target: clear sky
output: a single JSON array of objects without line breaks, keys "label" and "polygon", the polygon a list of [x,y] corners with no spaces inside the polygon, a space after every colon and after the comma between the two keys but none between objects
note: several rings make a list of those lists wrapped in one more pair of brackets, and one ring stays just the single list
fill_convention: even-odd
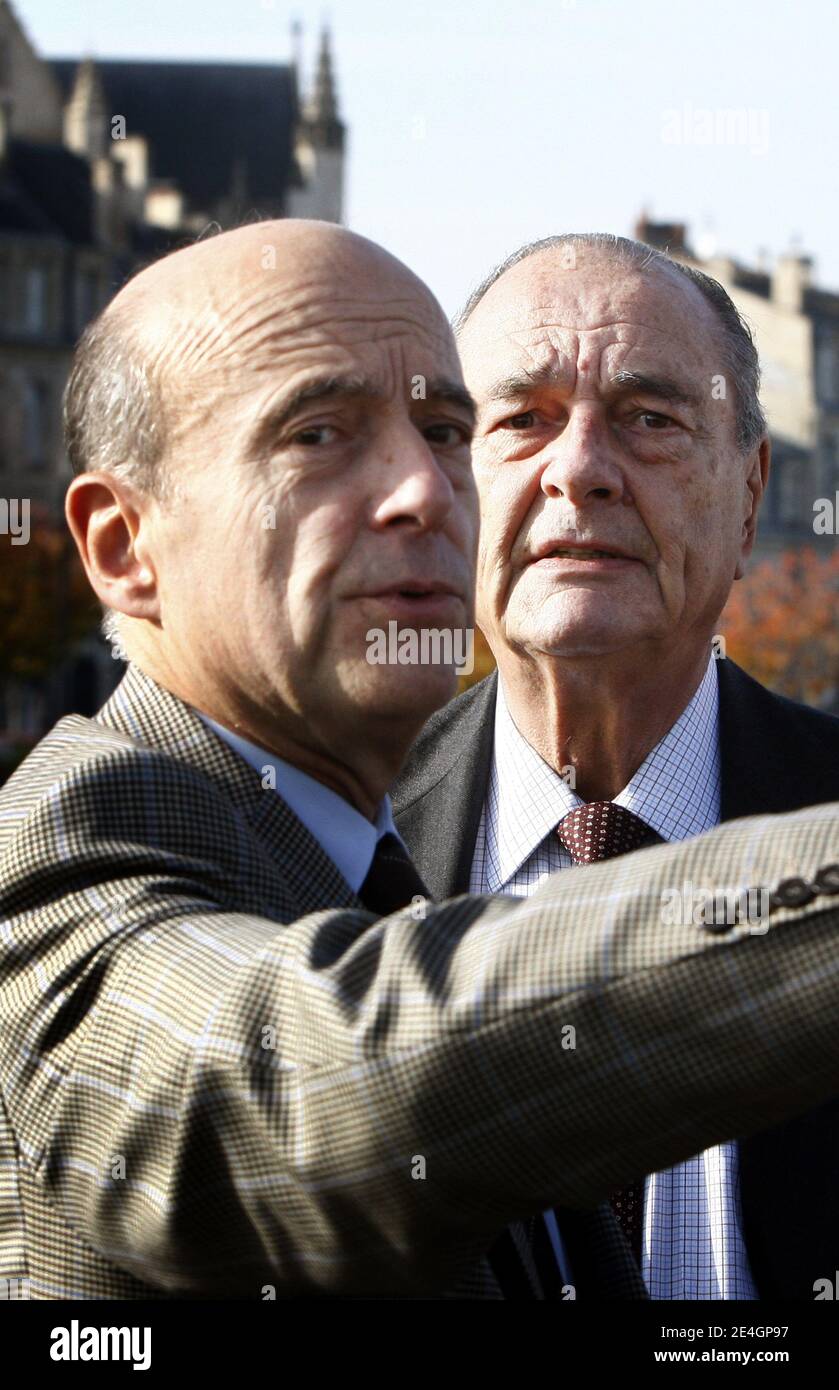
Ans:
[{"label": "clear sky", "polygon": [[[350,130],[346,221],[401,256],[429,283],[450,313],[495,262],[524,241],[568,229],[629,232],[642,207],[659,220],[686,221],[700,246],[754,262],[762,249],[772,255],[796,245],[814,255],[818,282],[839,288],[838,5],[835,0],[633,0],[334,0],[326,7],[318,0],[13,0],[31,40],[47,56],[137,57],[288,61],[290,19],[303,22],[307,76],[324,16],[332,26],[341,110]],[[739,125],[724,115],[740,110]]]}]

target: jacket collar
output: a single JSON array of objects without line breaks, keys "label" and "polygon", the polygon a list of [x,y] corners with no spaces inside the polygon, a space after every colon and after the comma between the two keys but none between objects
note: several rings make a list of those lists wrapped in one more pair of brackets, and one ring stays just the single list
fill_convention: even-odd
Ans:
[{"label": "jacket collar", "polygon": [[497,679],[496,671],[431,717],[421,733],[391,794],[397,825],[432,896],[440,899],[468,892],[472,859],[490,772],[494,733]]},{"label": "jacket collar", "polygon": [[282,877],[284,890],[292,891],[300,906],[301,915],[330,906],[362,906],[335,865],[276,790],[263,787],[260,774],[211,730],[192,707],[159,684],[133,663],[129,663],[122,681],[94,719],[131,747],[144,746],[150,751],[162,751],[215,784],[219,792],[262,843]]},{"label": "jacket collar", "polygon": [[[414,747],[392,796],[397,822],[431,891],[439,897],[468,891],[472,858],[492,761],[497,671],[429,719]],[[785,812],[839,797],[835,757],[839,740],[839,720],[804,709],[764,688],[728,658],[718,660],[721,785],[721,821],[757,814]],[[820,724],[830,743],[827,750],[817,732]]]},{"label": "jacket collar", "polygon": [[[811,804],[835,800],[839,794],[835,757],[839,738],[839,720],[799,705],[767,690],[729,659],[717,661],[720,701],[721,821],[759,814],[789,812]],[[819,728],[831,744],[826,747],[819,735]]]}]

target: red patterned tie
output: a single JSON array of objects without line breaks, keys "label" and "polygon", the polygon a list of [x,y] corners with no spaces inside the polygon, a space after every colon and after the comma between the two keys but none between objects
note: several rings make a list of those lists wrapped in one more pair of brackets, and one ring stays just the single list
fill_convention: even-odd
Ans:
[{"label": "red patterned tie", "polygon": [[568,850],[575,865],[592,863],[618,856],[647,845],[660,842],[661,837],[639,817],[629,810],[611,801],[595,801],[583,804],[564,817],[557,829],[560,840]]},{"label": "red patterned tie", "polygon": [[[564,817],[557,828],[558,837],[569,852],[575,865],[589,864],[611,858],[661,841],[661,836],[630,810],[610,801],[594,801],[580,806]],[[637,1262],[640,1266],[643,1217],[644,1181],[640,1180],[629,1187],[611,1195],[610,1200],[616,1216],[629,1241]]]}]

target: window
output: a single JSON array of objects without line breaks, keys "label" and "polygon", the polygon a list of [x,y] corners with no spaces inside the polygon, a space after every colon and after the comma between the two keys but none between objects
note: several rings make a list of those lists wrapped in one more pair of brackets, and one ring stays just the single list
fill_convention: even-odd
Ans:
[{"label": "window", "polygon": [[782,462],[778,476],[778,520],[782,527],[792,529],[809,527],[812,523],[814,497],[812,483],[812,467],[809,459],[788,457]]},{"label": "window", "polygon": [[46,267],[28,267],[24,274],[24,293],[22,329],[28,335],[34,335],[44,332],[47,326],[47,293],[48,283]]},{"label": "window", "polygon": [[75,289],[76,330],[80,334],[97,312],[99,301],[99,282],[97,272],[89,270],[80,270],[76,275]]},{"label": "window", "polygon": [[0,261],[0,324],[4,333],[8,332],[13,320],[13,309],[11,292],[13,283],[10,265],[5,261]]},{"label": "window", "polygon": [[47,455],[49,389],[43,382],[28,380],[22,386],[23,422],[23,453],[25,462],[31,467],[40,468],[46,465]]},{"label": "window", "polygon": [[22,416],[22,402],[17,377],[15,373],[0,375],[0,473],[16,471],[21,461]]},{"label": "window", "polygon": [[836,344],[832,339],[825,338],[818,345],[816,355],[816,384],[818,397],[825,401],[835,401],[839,395],[839,355],[837,355]]}]

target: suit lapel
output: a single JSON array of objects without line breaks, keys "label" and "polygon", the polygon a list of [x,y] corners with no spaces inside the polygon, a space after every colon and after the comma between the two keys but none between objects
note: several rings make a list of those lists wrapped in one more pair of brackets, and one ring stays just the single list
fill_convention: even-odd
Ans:
[{"label": "suit lapel", "polygon": [[[468,892],[472,860],[489,777],[493,746],[497,676],[496,672],[465,694],[451,712],[443,711],[430,722],[417,744],[393,795],[398,827],[433,898],[440,900]],[[444,736],[438,740],[434,738],[442,716],[447,716]]]},{"label": "suit lapel", "polygon": [[[721,771],[721,821],[753,815],[784,812],[811,804],[817,800],[825,771],[823,752],[819,752],[814,739],[812,749],[802,729],[796,730],[786,713],[785,705],[729,660],[717,662],[719,689]],[[833,794],[837,795],[837,775],[830,772]],[[824,799],[828,799],[826,782]]]},{"label": "suit lapel", "polygon": [[[813,1299],[813,1282],[823,1270],[829,1274],[835,1267],[839,1238],[839,1215],[835,1192],[835,1175],[839,1165],[839,1102],[832,1101],[798,1118],[740,1142],[740,1187],[744,1234],[752,1272],[760,1297]],[[839,724],[777,698],[729,661],[718,662],[720,702],[720,736],[722,780],[721,819],[795,810],[810,804],[839,799]]]},{"label": "suit lapel", "polygon": [[277,873],[266,877],[268,883],[273,877],[285,911],[291,897],[301,916],[328,906],[362,907],[334,863],[276,790],[263,786],[260,774],[205,725],[193,708],[161,686],[131,662],[121,682],[94,720],[116,735],[147,745],[150,751],[159,749],[217,784],[265,848],[266,857]]},{"label": "suit lapel", "polygon": [[627,1239],[608,1202],[591,1210],[555,1209],[563,1242],[567,1250],[573,1278],[585,1300],[649,1300],[649,1294]]}]

